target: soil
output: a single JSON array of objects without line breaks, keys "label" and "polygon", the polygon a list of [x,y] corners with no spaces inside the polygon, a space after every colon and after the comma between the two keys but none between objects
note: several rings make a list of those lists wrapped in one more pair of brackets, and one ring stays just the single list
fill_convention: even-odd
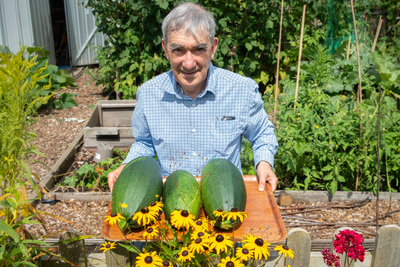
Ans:
[{"label": "soil", "polygon": [[[78,94],[75,99],[79,106],[63,110],[49,109],[39,111],[38,119],[31,129],[37,135],[34,144],[39,151],[47,157],[32,156],[31,160],[41,162],[45,164],[34,163],[30,165],[33,173],[40,177],[44,177],[66,149],[67,147],[82,130],[93,111],[93,108],[97,101],[106,99],[102,92],[102,87],[96,86],[90,75],[85,72],[83,68],[73,69],[73,74],[76,79],[77,88],[66,88],[58,93],[66,92]],[[288,231],[295,227],[300,227],[308,231],[313,239],[331,239],[335,230],[343,226],[349,226],[363,234],[365,238],[375,238],[376,230],[376,201],[368,202],[334,202],[330,203],[308,202],[293,203],[290,207],[281,207],[281,213]],[[101,227],[108,208],[109,203],[103,200],[86,202],[71,200],[52,203],[53,205],[40,203],[36,205],[36,209],[60,217],[42,216],[42,225],[29,226],[30,233],[37,235],[51,234],[57,238],[60,234],[59,230],[74,229],[82,234],[90,235],[94,238],[101,238]],[[380,201],[379,205],[380,215],[379,225],[400,224],[400,200],[394,201]],[[85,150],[77,156],[77,164],[92,160],[93,154]]]}]

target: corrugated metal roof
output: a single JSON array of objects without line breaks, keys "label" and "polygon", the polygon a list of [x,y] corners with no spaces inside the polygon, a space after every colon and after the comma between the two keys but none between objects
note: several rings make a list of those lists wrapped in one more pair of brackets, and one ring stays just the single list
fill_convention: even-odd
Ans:
[{"label": "corrugated metal roof", "polygon": [[105,36],[97,31],[97,28],[95,23],[96,19],[91,10],[86,8],[75,0],[64,0],[68,35],[68,43],[71,60],[70,64],[73,66],[87,65],[97,63],[95,59],[95,48],[104,44]]}]

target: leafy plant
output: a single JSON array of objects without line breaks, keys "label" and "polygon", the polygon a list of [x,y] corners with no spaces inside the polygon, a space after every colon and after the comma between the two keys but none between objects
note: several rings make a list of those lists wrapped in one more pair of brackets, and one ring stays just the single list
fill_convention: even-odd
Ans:
[{"label": "leafy plant", "polygon": [[72,98],[78,95],[70,93],[69,93],[61,93],[63,94],[59,95],[59,98],[54,99],[52,103],[55,109],[64,109],[68,108],[75,107],[77,106],[77,102]]}]

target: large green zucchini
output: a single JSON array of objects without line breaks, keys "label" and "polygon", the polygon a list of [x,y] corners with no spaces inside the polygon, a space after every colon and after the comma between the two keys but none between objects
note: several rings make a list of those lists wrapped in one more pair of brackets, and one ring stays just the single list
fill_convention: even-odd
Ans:
[{"label": "large green zucchini", "polygon": [[229,212],[234,208],[238,209],[238,211],[245,211],[247,199],[246,189],[242,174],[234,164],[225,159],[213,159],[206,164],[202,171],[200,184],[201,186],[201,197],[205,213],[212,219],[216,219],[216,225],[224,229],[229,229],[238,224],[238,222],[226,221],[222,221],[221,218],[215,218],[213,211],[220,209]]},{"label": "large green zucchini", "polygon": [[[133,215],[144,207],[150,206],[152,202],[158,201],[162,195],[163,185],[161,168],[156,160],[150,157],[139,157],[127,164],[123,169],[114,185],[112,193],[112,213],[119,213],[126,218],[129,224]],[[127,208],[120,208],[123,203],[127,204]],[[121,223],[120,226],[124,228],[128,225]]]},{"label": "large green zucchini", "polygon": [[166,219],[170,220],[171,213],[175,210],[187,210],[197,218],[199,217],[201,209],[201,204],[200,191],[199,184],[194,176],[190,173],[186,171],[182,170],[177,170],[168,176],[164,185],[163,194],[164,212]]}]

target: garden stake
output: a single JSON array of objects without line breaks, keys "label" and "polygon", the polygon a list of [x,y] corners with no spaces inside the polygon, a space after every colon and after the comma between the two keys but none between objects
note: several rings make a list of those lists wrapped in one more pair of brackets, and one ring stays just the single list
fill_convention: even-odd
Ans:
[{"label": "garden stake", "polygon": [[[357,110],[360,102],[361,104],[362,102],[362,93],[361,72],[361,67],[359,50],[358,39],[356,22],[354,9],[353,0],[351,0],[351,8],[353,20],[354,31],[356,47],[358,66],[358,76],[359,80],[357,96]],[[355,191],[357,191],[358,187],[360,173],[359,172],[359,164],[357,164],[357,173],[356,180]],[[362,136],[362,122],[361,124],[362,116],[362,110],[358,110],[360,118],[360,134],[359,138],[361,142]],[[361,148],[360,144],[359,147],[359,153],[361,149]]]},{"label": "garden stake", "polygon": [[296,108],[297,99],[299,83],[300,73],[301,58],[302,52],[302,47],[303,39],[304,25],[305,17],[306,5],[304,5],[303,8],[303,13],[301,29],[300,43],[298,61],[298,66],[296,84],[295,94],[294,105],[294,114],[296,110]]},{"label": "garden stake", "polygon": [[376,210],[376,231],[378,231],[379,225],[379,200],[380,180],[380,159],[379,154],[380,139],[379,141],[380,133],[380,126],[381,98],[381,86],[379,83],[379,91],[378,106],[377,125],[377,165],[378,163],[377,170],[377,191]]},{"label": "garden stake", "polygon": [[280,64],[280,60],[281,42],[282,29],[283,11],[283,6],[284,0],[282,0],[281,4],[281,8],[280,27],[279,35],[278,50],[277,62],[276,79],[274,97],[274,104],[273,119],[273,123],[275,126],[276,118],[277,101],[278,91],[279,76]]},{"label": "garden stake", "polygon": [[351,41],[351,34],[349,37],[347,51],[347,60],[349,60],[350,49]]},{"label": "garden stake", "polygon": [[379,36],[380,31],[382,23],[383,19],[382,21],[382,16],[380,16],[378,25],[374,40],[372,48],[372,53],[374,53],[376,46],[377,40]]}]

